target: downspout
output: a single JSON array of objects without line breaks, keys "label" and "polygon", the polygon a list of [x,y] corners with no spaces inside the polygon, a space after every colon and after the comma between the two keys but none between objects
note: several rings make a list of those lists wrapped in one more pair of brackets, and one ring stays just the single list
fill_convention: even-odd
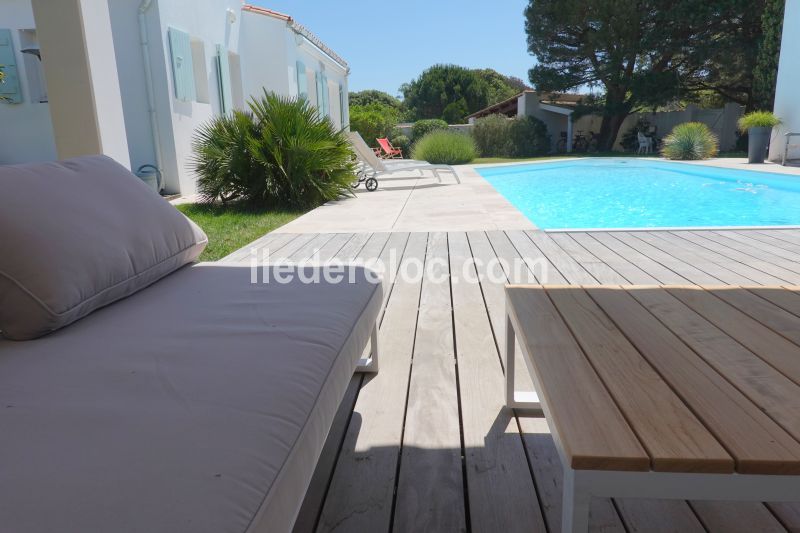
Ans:
[{"label": "downspout", "polygon": [[[152,67],[150,56],[146,14],[152,4],[153,0],[142,0],[139,9],[138,17],[142,57],[144,66],[149,117],[156,161],[157,173],[160,179],[163,175],[163,158],[161,146],[160,133],[157,117]],[[158,183],[159,190],[164,187],[164,183]]]}]

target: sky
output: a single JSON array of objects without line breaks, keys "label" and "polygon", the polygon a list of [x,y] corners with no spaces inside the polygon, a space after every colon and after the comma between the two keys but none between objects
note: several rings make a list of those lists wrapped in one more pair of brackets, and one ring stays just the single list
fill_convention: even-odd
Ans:
[{"label": "sky", "polygon": [[515,76],[528,81],[527,72],[534,60],[527,52],[523,13],[528,0],[250,0],[248,2],[288,14],[308,28],[350,64],[349,91],[376,89],[398,96],[401,85],[414,79],[425,69],[437,63],[451,63],[473,68],[492,68],[506,75]]}]

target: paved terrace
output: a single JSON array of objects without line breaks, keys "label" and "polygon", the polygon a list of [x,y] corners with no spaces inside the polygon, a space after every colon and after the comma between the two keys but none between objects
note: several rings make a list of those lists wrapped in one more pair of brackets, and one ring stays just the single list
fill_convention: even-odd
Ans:
[{"label": "paved terrace", "polygon": [[[385,286],[385,305],[380,323],[381,372],[374,376],[354,376],[332,429],[296,527],[296,532],[482,531],[560,531],[562,468],[545,419],[517,414],[503,406],[503,366],[500,340],[504,338],[504,283],[617,284],[800,285],[800,230],[664,231],[548,233],[536,230],[471,170],[461,173],[461,186],[446,180],[443,186],[430,179],[406,178],[381,182],[385,190],[325,206],[254,243],[258,249],[269,248],[272,259],[343,261],[400,258],[393,271],[412,263],[438,264],[423,276],[390,280]],[[700,532],[800,531],[800,505],[615,499],[592,501],[591,531]],[[460,283],[469,273],[482,275],[479,283]],[[246,259],[249,249],[243,249],[228,260]],[[491,272],[484,266],[499,259],[501,267]]]}]

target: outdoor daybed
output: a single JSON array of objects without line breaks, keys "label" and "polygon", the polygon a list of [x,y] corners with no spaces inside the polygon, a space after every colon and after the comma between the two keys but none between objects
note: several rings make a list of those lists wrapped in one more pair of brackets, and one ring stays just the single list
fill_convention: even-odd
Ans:
[{"label": "outdoor daybed", "polygon": [[39,165],[0,167],[0,328],[8,339],[0,340],[0,530],[20,532],[290,532],[339,404],[375,329],[382,289],[363,268],[355,270],[355,283],[253,282],[249,265],[192,264],[206,243],[203,232],[111,159],[97,156]]}]

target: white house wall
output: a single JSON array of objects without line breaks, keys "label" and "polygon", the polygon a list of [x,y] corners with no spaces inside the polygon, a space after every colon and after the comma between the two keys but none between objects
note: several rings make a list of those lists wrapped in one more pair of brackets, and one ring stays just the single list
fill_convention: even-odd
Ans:
[{"label": "white house wall", "polygon": [[[798,98],[798,89],[800,89],[800,69],[798,63],[800,56],[800,0],[787,0],[785,6],[785,13],[783,25],[783,32],[775,97],[774,112],[782,120],[783,124],[774,130],[770,147],[769,159],[778,161],[782,159],[784,147],[784,134],[788,132],[800,132],[800,98]],[[793,147],[789,154],[789,158],[800,158],[800,147]],[[792,144],[800,143],[800,137],[793,137]]]},{"label": "white house wall", "polygon": [[27,66],[31,64],[20,51],[23,47],[20,41],[20,30],[34,29],[35,25],[30,0],[3,0],[0,4],[0,28],[10,29],[23,99],[19,104],[0,103],[0,148],[0,164],[8,164],[47,161],[56,159],[56,148],[48,103],[39,103],[40,94],[33,94],[32,88],[28,82],[29,76]]},{"label": "white house wall", "polygon": [[[153,64],[155,69],[161,69],[160,76],[166,75],[168,91],[157,90],[157,95],[169,100],[169,114],[165,116],[172,121],[166,133],[171,133],[175,149],[164,150],[164,164],[166,172],[167,192],[179,192],[184,195],[196,193],[196,177],[190,166],[192,155],[191,142],[197,128],[219,114],[222,110],[217,82],[215,58],[217,44],[226,45],[229,52],[239,53],[239,25],[241,21],[240,0],[162,0],[157,3],[160,28],[162,61]],[[167,34],[169,27],[174,27],[187,33],[194,39],[202,40],[204,47],[209,99],[208,103],[195,101],[183,102],[175,98],[174,81],[171,70],[171,59]],[[228,15],[228,9],[234,13],[235,20],[231,25]],[[162,112],[160,116],[162,122],[165,117]]]},{"label": "white house wall", "polygon": [[286,21],[256,13],[241,11],[242,22],[240,39],[243,85],[245,99],[262,94],[264,89],[284,95],[296,94],[295,65],[292,60],[287,68],[287,25]]},{"label": "white house wall", "polygon": [[[329,112],[332,121],[337,125],[341,125],[343,120],[339,97],[339,87],[341,83],[347,95],[347,69],[318,48],[305,37],[294,30],[289,22],[274,17],[243,10],[242,15],[241,41],[243,82],[245,95],[259,96],[266,89],[285,96],[298,97],[296,64],[299,60],[305,65],[309,100],[314,106],[320,106],[320,98],[317,92],[315,73],[324,72],[328,78]],[[346,105],[343,113],[345,119],[349,117]]]}]

